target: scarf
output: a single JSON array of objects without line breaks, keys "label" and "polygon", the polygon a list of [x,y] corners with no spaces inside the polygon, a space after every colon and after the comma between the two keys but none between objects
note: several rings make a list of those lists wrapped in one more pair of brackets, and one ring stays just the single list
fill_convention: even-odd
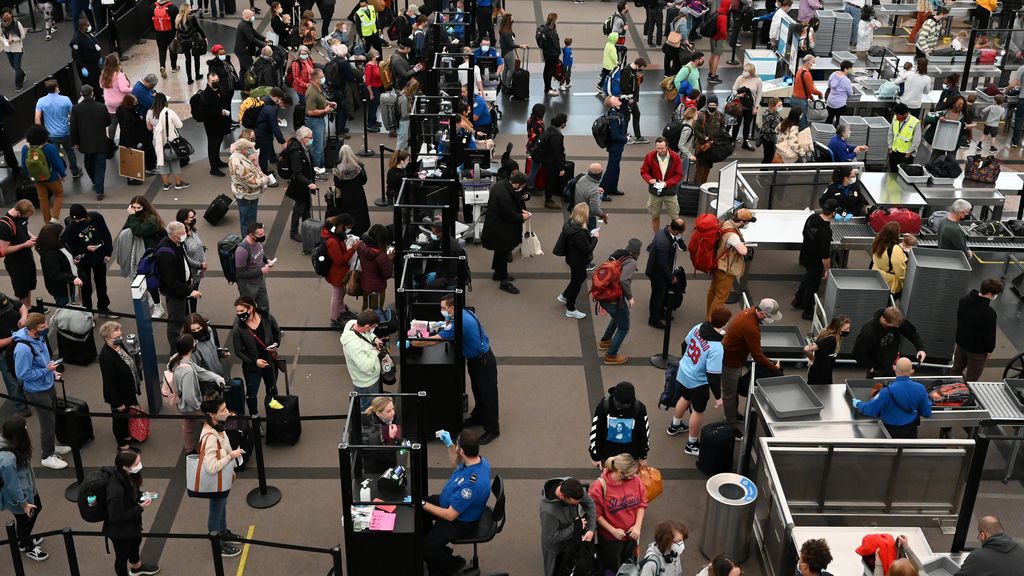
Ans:
[{"label": "scarf", "polygon": [[134,360],[122,347],[119,346],[114,348],[122,360],[128,365],[132,372],[135,383],[142,381],[136,364]]}]

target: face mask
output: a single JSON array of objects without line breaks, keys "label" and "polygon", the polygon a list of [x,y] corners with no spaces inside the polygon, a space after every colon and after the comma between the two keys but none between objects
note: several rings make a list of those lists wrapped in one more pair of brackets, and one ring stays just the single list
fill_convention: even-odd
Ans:
[{"label": "face mask", "polygon": [[254,237],[255,242],[260,243],[265,242],[266,238],[265,236],[261,237]]},{"label": "face mask", "polygon": [[300,54],[300,59],[304,60],[308,59],[308,54]]},{"label": "face mask", "polygon": [[132,474],[137,474],[143,469],[143,465],[141,462],[134,466],[128,469],[128,472]]},{"label": "face mask", "polygon": [[208,329],[202,329],[195,332],[191,332],[191,335],[198,341],[208,341],[210,338],[210,333]]},{"label": "face mask", "polygon": [[437,234],[431,233],[430,235],[430,239],[433,241],[437,241],[439,238]]},{"label": "face mask", "polygon": [[774,323],[776,321],[772,318],[770,317],[766,317],[761,321],[766,325],[770,325]]},{"label": "face mask", "polygon": [[237,313],[236,315],[239,321],[244,322],[246,322],[250,317],[250,312],[246,311],[247,312]]},{"label": "face mask", "polygon": [[88,25],[85,31],[87,33],[91,33],[92,29],[92,27]]},{"label": "face mask", "polygon": [[709,105],[708,108],[709,111],[713,113],[717,111],[717,105]]},{"label": "face mask", "polygon": [[446,320],[450,320],[452,316],[451,312],[450,312],[446,310],[442,310],[441,313],[444,319]]},{"label": "face mask", "polygon": [[997,294],[992,296],[991,301],[996,301],[999,295]]},{"label": "face mask", "polygon": [[490,46],[487,44],[482,44],[481,43],[480,48],[483,53],[485,53],[489,52]]},{"label": "face mask", "polygon": [[218,55],[217,58],[221,61],[225,61],[227,57],[225,56],[227,55]]},{"label": "face mask", "polygon": [[674,542],[672,546],[672,552],[678,556],[676,557],[681,556],[685,548],[685,542]]},{"label": "face mask", "polygon": [[319,81],[319,82],[321,85],[325,85],[326,83],[326,79],[325,77],[321,77]]},{"label": "face mask", "polygon": [[852,331],[846,330],[845,331],[841,331],[840,334],[842,337],[846,337],[850,335]]}]

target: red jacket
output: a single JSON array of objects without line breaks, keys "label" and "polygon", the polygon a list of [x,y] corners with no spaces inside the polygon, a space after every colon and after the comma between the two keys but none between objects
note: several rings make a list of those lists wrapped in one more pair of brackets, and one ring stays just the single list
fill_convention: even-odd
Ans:
[{"label": "red jacket", "polygon": [[668,189],[676,186],[683,180],[682,163],[679,154],[669,149],[669,166],[667,175],[663,175],[657,158],[657,151],[653,150],[647,154],[643,162],[640,173],[645,183],[648,183],[652,179],[665,182]]},{"label": "red jacket", "polygon": [[729,20],[728,15],[730,3],[725,2],[721,2],[717,14],[717,32],[712,38],[712,40],[721,40],[723,41],[728,39],[728,26]]},{"label": "red jacket", "polygon": [[378,64],[375,62],[368,62],[364,70],[364,83],[369,88],[384,88],[380,76],[380,70]]},{"label": "red jacket", "polygon": [[331,261],[331,267],[325,279],[330,285],[338,287],[343,286],[343,280],[349,269],[349,261],[356,250],[357,244],[355,244],[350,248],[346,248],[344,241],[334,234],[329,231],[326,226],[321,231],[321,236],[325,242],[327,254]]},{"label": "red jacket", "polygon": [[310,75],[314,67],[312,60],[308,59],[306,60],[296,59],[290,64],[292,76],[292,83],[291,87],[299,94],[304,96],[310,83]]}]

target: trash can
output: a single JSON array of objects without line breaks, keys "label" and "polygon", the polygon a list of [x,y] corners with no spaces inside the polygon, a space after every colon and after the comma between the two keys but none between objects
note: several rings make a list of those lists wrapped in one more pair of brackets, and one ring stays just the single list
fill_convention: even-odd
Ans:
[{"label": "trash can", "polygon": [[719,554],[729,554],[738,564],[748,559],[757,493],[757,488],[751,480],[741,475],[733,473],[721,473],[711,477],[707,482],[706,486],[709,498],[703,528],[703,538],[699,548],[704,556],[710,559]]},{"label": "trash can", "polygon": [[708,213],[717,213],[718,182],[708,182],[700,186],[700,195],[698,205],[698,215]]}]

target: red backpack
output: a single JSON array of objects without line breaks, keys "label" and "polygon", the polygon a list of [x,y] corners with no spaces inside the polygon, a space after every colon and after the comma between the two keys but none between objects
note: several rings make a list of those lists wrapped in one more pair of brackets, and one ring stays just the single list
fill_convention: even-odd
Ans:
[{"label": "red backpack", "polygon": [[155,6],[152,18],[154,30],[158,32],[164,32],[172,30],[172,23],[168,9],[168,4],[162,3],[157,3]]},{"label": "red backpack", "polygon": [[709,273],[717,268],[717,250],[718,242],[722,235],[721,226],[715,214],[703,214],[696,219],[693,232],[687,246],[691,261],[696,271]]},{"label": "red backpack", "polygon": [[592,298],[595,302],[619,302],[622,298],[622,290],[620,282],[623,261],[631,256],[624,256],[619,259],[609,259],[599,265],[592,274],[590,291]]}]

